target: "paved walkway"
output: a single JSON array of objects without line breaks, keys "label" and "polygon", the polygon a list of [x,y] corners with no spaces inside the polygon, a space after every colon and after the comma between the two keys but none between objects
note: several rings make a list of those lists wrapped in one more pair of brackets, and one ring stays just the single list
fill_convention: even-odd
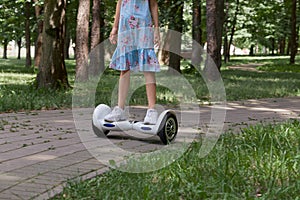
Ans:
[{"label": "paved walkway", "polygon": [[247,64],[243,64],[231,66],[228,66],[228,69],[241,70],[247,71],[258,72],[262,72],[258,70],[257,67],[262,66],[263,66],[263,64],[251,63]]},{"label": "paved walkway", "polygon": [[[73,116],[71,110],[56,110],[54,111],[41,111],[25,113],[9,113],[0,115],[0,199],[47,199],[62,191],[63,186],[67,180],[76,178],[85,179],[91,178],[108,170],[106,166],[102,164],[90,154],[82,143],[75,127]],[[236,130],[249,125],[261,122],[271,122],[284,121],[291,118],[300,119],[300,97],[293,98],[250,100],[238,102],[229,102],[226,109],[227,113],[225,123],[225,130]],[[136,152],[143,152],[162,147],[158,138],[154,138],[132,139],[132,136],[121,135],[121,133],[113,133],[110,137],[111,141],[125,149],[129,149]],[[211,106],[200,106],[200,112],[201,123],[199,128],[204,131],[210,121],[211,111]],[[134,118],[140,119],[143,114],[139,108],[132,108],[130,111]],[[190,119],[200,114],[198,113],[191,113]],[[93,141],[97,142],[96,136]]]}]

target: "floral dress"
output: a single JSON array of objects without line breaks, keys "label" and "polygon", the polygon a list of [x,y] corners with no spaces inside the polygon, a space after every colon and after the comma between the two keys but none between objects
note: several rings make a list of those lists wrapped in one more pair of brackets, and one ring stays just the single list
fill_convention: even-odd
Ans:
[{"label": "floral dress", "polygon": [[121,5],[119,26],[118,37],[118,44],[116,49],[113,55],[112,60],[110,64],[110,68],[117,70],[124,71],[124,70],[156,72],[160,71],[160,66],[156,55],[154,49],[154,34],[152,26],[152,19],[149,4],[149,0],[122,0]]}]

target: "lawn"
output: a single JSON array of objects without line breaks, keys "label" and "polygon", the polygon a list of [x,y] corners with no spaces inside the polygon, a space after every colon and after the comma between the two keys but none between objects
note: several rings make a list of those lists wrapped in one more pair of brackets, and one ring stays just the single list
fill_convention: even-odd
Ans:
[{"label": "lawn", "polygon": [[[224,67],[221,72],[226,92],[226,97],[228,101],[247,99],[253,99],[279,97],[300,96],[300,74],[298,65],[292,66],[287,65],[288,57],[255,57],[251,60],[250,57],[233,57],[231,62]],[[24,60],[11,59],[7,60],[0,59],[0,112],[28,110],[72,108],[72,89],[57,91],[49,89],[36,89],[35,85],[36,69],[31,68],[26,69],[24,65]],[[105,74],[98,83],[96,95],[95,105],[102,103],[111,104],[111,91],[113,91],[118,81],[118,74],[114,73],[110,70],[106,70]],[[200,103],[206,103],[210,101],[210,97],[206,86],[200,74],[193,71],[185,70],[184,77],[188,80],[196,94],[196,99],[192,101]],[[158,85],[157,94],[157,104],[165,104],[175,105],[179,102],[174,93],[164,86]],[[256,72],[235,70],[231,70],[226,67],[230,64],[235,65],[250,63],[260,63],[265,64],[260,68],[266,72]],[[134,93],[129,102],[130,105],[145,105],[147,102],[145,88],[140,86]],[[75,61],[69,59],[66,63],[70,82],[72,86],[74,85]],[[176,82],[176,77],[173,77],[163,71],[156,76],[172,81],[172,77]],[[183,68],[186,65],[184,61]]]},{"label": "lawn", "polygon": [[[166,168],[151,173],[133,174],[112,170],[102,175],[87,181],[75,180],[69,181],[63,192],[52,199],[254,199],[258,198],[265,199],[299,199],[300,183],[300,123],[296,120],[291,120],[281,124],[261,124],[243,129],[240,134],[227,133],[222,135],[212,152],[206,158],[199,158],[199,153],[201,142],[194,142],[188,150],[186,154]],[[295,96],[300,96],[300,74],[298,65],[288,66],[288,57],[233,57],[231,62],[224,66],[221,72],[228,100],[237,100]],[[72,108],[72,89],[57,91],[46,89],[36,89],[34,85],[36,69],[25,69],[23,60],[9,59],[11,60],[0,60],[0,112],[40,109]],[[118,74],[108,70],[98,83],[95,104],[102,103],[110,103],[111,94],[118,80]],[[207,89],[200,75],[193,70],[188,69],[187,63],[183,75],[188,80],[196,94],[196,100],[199,104],[210,101]],[[158,103],[176,105],[178,100],[171,91],[164,87],[159,85],[157,91]],[[141,87],[135,91],[130,100],[130,105],[146,104],[145,88]],[[235,70],[228,69],[230,65],[250,64],[253,63],[260,63],[259,72]],[[71,60],[67,62],[70,84],[74,86],[74,74],[75,62]],[[165,71],[156,75],[160,78],[172,81],[171,77]]]},{"label": "lawn", "polygon": [[52,199],[58,200],[63,199],[152,199],[254,199],[259,197],[262,199],[299,199],[300,183],[300,140],[300,121],[292,120],[278,125],[256,125],[243,130],[239,135],[227,133],[222,136],[211,153],[206,158],[199,158],[199,150],[202,143],[194,143],[186,154],[169,166],[156,172],[140,174],[132,174],[121,172],[116,170],[112,170],[102,175],[87,181],[70,181],[61,194]]}]

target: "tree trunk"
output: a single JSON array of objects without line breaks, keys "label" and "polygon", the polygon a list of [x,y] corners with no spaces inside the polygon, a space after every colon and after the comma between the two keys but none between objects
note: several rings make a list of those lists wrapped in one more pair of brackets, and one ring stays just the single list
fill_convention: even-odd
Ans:
[{"label": "tree trunk", "polygon": [[275,38],[271,38],[271,55],[275,55]]},{"label": "tree trunk", "polygon": [[93,0],[92,14],[92,18],[91,47],[90,63],[89,70],[91,75],[97,75],[101,72],[104,71],[104,51],[103,46],[99,45],[101,40],[101,25],[103,25],[101,22],[102,19],[101,14],[101,10],[104,11],[102,8],[101,1],[99,0]]},{"label": "tree trunk", "polygon": [[80,81],[84,81],[88,80],[88,55],[89,51],[88,47],[89,35],[89,22],[90,4],[90,0],[79,0],[79,5],[77,18],[76,39],[76,79]]},{"label": "tree trunk", "polygon": [[239,4],[240,4],[239,0],[236,0],[236,8],[235,13],[232,24],[230,38],[229,40],[227,52],[226,51],[227,56],[227,60],[229,63],[230,59],[230,50],[232,43],[233,45],[233,40],[236,28],[237,21],[237,17],[239,12]]},{"label": "tree trunk", "polygon": [[207,0],[206,2],[207,16],[207,51],[208,53],[215,63],[218,69],[220,70],[221,66],[221,55],[222,37],[222,33],[224,18],[224,0]]},{"label": "tree trunk", "polygon": [[[38,67],[40,63],[42,51],[42,44],[43,26],[43,21],[44,20],[40,19],[42,14],[43,8],[38,5],[36,5],[35,8],[35,14],[37,22],[37,36],[38,34],[35,44],[35,51],[34,62],[34,66]],[[39,0],[34,0],[34,3],[37,3],[38,1]]]},{"label": "tree trunk", "polygon": [[218,58],[217,62],[217,66],[219,70],[220,70],[222,63],[222,53],[221,55],[222,46],[223,28],[225,18],[224,7],[224,0],[216,0],[217,10],[217,31],[217,50],[218,54],[217,58]]},{"label": "tree trunk", "polygon": [[290,55],[291,49],[291,38],[289,37],[287,48],[286,53],[286,55]]},{"label": "tree trunk", "polygon": [[65,59],[70,59],[69,50],[70,46],[70,42],[71,38],[70,35],[69,26],[67,24],[67,20],[66,22],[66,34],[64,47],[64,51]]},{"label": "tree trunk", "polygon": [[279,42],[279,51],[280,55],[284,55],[285,52],[286,40],[284,36]]},{"label": "tree trunk", "polygon": [[31,49],[31,45],[30,22],[30,11],[31,5],[30,1],[26,1],[25,4],[25,32],[26,48],[26,67],[31,67],[32,64],[31,59],[31,52],[30,47]]},{"label": "tree trunk", "polygon": [[70,87],[68,81],[66,68],[64,60],[65,19],[66,0],[60,0],[54,1],[50,0],[46,0],[45,4],[44,25],[43,30],[42,55],[39,67],[39,71],[37,77],[37,86],[40,88],[44,87],[47,88],[56,88],[54,89],[62,88],[66,88]]},{"label": "tree trunk", "polygon": [[230,47],[228,47],[228,39],[227,32],[227,28],[225,28],[226,30],[225,29],[224,40],[224,48],[223,46],[224,51],[223,49],[224,63],[230,62],[229,61],[229,57],[227,52],[229,51],[230,53]]},{"label": "tree trunk", "polygon": [[201,0],[193,0],[193,28],[192,32],[193,42],[192,53],[192,57],[191,62],[192,60],[192,65],[198,65],[200,64],[202,59],[201,54],[201,47],[200,49],[198,45],[202,45],[202,34],[201,21],[202,23],[201,14]]},{"label": "tree trunk", "polygon": [[295,64],[295,57],[297,53],[297,13],[296,15],[297,9],[297,0],[292,0],[292,8],[291,25],[291,49],[290,64]]},{"label": "tree trunk", "polygon": [[5,39],[2,44],[3,44],[3,57],[1,58],[6,59],[8,58],[7,55],[7,53],[8,41],[9,40]]},{"label": "tree trunk", "polygon": [[176,17],[175,20],[170,22],[170,27],[175,31],[181,33],[179,34],[171,34],[171,40],[170,49],[174,51],[169,53],[169,68],[169,73],[172,73],[173,71],[174,70],[180,73],[181,73],[180,64],[181,60],[181,56],[172,52],[177,52],[181,53],[181,43],[182,39],[181,38],[181,34],[183,30],[183,14],[184,2],[183,1],[177,2],[176,2],[175,6],[172,8],[174,13]]},{"label": "tree trunk", "polygon": [[250,47],[249,57],[250,56],[254,56],[254,51],[255,45],[253,43]]},{"label": "tree trunk", "polygon": [[92,21],[91,38],[91,50],[95,48],[100,42],[100,0],[93,0],[92,13]]},{"label": "tree trunk", "polygon": [[228,31],[229,33],[228,29],[229,15],[229,4],[228,2],[224,3],[226,4],[226,10],[224,24],[225,29],[224,36],[224,45],[223,49],[224,61],[225,63],[229,62],[228,52],[227,54],[228,51],[229,51],[230,52],[230,48],[229,46],[229,50],[228,49],[229,44],[228,43]]},{"label": "tree trunk", "polygon": [[22,44],[22,39],[21,38],[17,40],[18,52],[18,54],[17,59],[21,59],[21,44],[22,46],[21,42]]}]

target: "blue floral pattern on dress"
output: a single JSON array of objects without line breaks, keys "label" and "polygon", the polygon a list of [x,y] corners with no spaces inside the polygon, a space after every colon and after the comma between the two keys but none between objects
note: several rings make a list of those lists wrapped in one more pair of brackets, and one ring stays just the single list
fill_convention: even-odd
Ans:
[{"label": "blue floral pattern on dress", "polygon": [[124,70],[143,71],[147,71],[156,72],[160,71],[160,66],[156,54],[154,50],[154,33],[151,14],[149,6],[149,0],[122,0],[120,14],[119,27],[118,40],[118,44],[116,49],[113,55],[110,67],[114,69],[124,71]]}]

